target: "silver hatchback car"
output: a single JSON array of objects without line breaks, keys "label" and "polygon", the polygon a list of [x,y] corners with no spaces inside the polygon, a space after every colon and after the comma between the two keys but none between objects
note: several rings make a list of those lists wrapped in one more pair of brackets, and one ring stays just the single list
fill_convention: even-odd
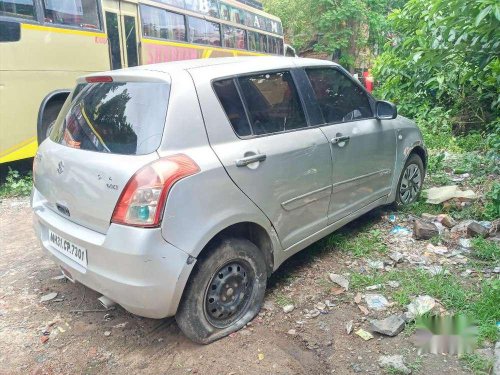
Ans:
[{"label": "silver hatchback car", "polygon": [[340,66],[327,61],[278,57],[209,59],[152,65],[91,75],[80,79],[63,107],[49,138],[42,143],[35,158],[32,203],[36,231],[44,248],[70,280],[81,282],[135,314],[152,318],[174,316],[183,332],[194,341],[207,344],[244,326],[260,311],[268,277],[290,256],[375,207],[390,203],[407,204],[415,201],[422,187],[427,158],[420,131],[412,121],[398,115],[394,104],[376,100]]}]

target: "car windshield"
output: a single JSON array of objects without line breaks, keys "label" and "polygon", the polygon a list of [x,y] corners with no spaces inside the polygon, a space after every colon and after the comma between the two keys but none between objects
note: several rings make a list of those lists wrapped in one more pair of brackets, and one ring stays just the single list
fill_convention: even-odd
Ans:
[{"label": "car windshield", "polygon": [[133,155],[145,154],[153,152],[158,148],[162,137],[169,96],[169,87],[168,83],[143,82],[102,82],[81,84],[76,87],[71,97],[64,106],[51,134],[51,139],[56,142],[74,148],[99,152]]}]

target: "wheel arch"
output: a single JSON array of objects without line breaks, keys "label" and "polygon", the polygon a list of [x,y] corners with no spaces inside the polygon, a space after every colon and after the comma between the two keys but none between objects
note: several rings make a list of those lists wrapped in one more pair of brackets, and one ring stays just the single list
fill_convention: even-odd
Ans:
[{"label": "wheel arch", "polygon": [[41,104],[38,112],[37,121],[37,138],[39,145],[42,138],[44,114],[47,107],[56,102],[61,102],[61,107],[71,91],[64,89],[56,90],[49,93],[43,100]]},{"label": "wheel arch", "polygon": [[246,221],[233,224],[226,227],[213,236],[203,248],[197,258],[200,259],[210,251],[213,247],[212,245],[225,238],[232,237],[248,239],[251,242],[261,251],[266,263],[268,278],[274,270],[274,248],[271,236],[265,228],[254,222]]}]

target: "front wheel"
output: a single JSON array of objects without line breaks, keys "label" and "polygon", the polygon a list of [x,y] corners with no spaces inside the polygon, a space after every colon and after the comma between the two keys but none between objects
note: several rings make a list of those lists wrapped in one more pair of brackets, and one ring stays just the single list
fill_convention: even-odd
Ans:
[{"label": "front wheel", "polygon": [[192,340],[199,343],[207,344],[238,330],[256,316],[263,302],[267,280],[266,263],[260,250],[250,241],[237,238],[228,238],[220,241],[209,249],[206,257],[198,261],[187,285],[181,302],[176,315],[176,321],[185,335]]},{"label": "front wheel", "polygon": [[408,205],[416,201],[420,195],[424,179],[424,168],[422,160],[417,154],[411,154],[405,164],[398,182],[398,185],[396,197],[396,203],[399,205]]}]

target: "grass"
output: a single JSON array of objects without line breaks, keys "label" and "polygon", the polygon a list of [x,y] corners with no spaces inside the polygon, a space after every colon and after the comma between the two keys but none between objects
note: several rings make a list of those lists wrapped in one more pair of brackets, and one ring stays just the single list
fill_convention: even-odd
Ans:
[{"label": "grass", "polygon": [[497,242],[487,240],[481,237],[477,237],[472,239],[472,246],[474,251],[473,253],[474,257],[484,261],[499,262],[500,260],[500,246]]},{"label": "grass", "polygon": [[338,232],[328,237],[327,242],[328,246],[334,247],[351,254],[356,257],[362,257],[374,252],[382,254],[387,253],[387,246],[382,241],[382,232],[378,230],[370,230],[367,232],[358,232],[354,234],[350,234],[345,232]]},{"label": "grass", "polygon": [[403,307],[410,303],[415,296],[427,294],[439,300],[447,310],[453,313],[466,315],[479,327],[479,341],[486,339],[496,341],[499,336],[495,322],[500,321],[500,284],[500,280],[484,281],[479,290],[474,284],[463,286],[459,278],[451,273],[447,275],[442,273],[431,277],[428,272],[416,269],[406,269],[404,270],[396,270],[385,273],[361,274],[357,273],[352,275],[350,280],[352,288],[361,290],[370,285],[377,284],[383,284],[390,280],[397,280],[401,286],[396,290],[391,292],[394,302]]},{"label": "grass", "polygon": [[489,375],[493,366],[493,362],[490,360],[479,355],[475,353],[471,353],[463,355],[459,358],[465,366],[476,375]]},{"label": "grass", "polygon": [[293,300],[289,297],[282,293],[277,293],[275,297],[275,301],[278,306],[283,307],[290,304],[293,304]]},{"label": "grass", "polygon": [[31,192],[32,188],[32,179],[31,172],[25,173],[27,174],[22,174],[16,170],[9,169],[4,183],[0,185],[0,198],[23,196],[29,196]]}]

